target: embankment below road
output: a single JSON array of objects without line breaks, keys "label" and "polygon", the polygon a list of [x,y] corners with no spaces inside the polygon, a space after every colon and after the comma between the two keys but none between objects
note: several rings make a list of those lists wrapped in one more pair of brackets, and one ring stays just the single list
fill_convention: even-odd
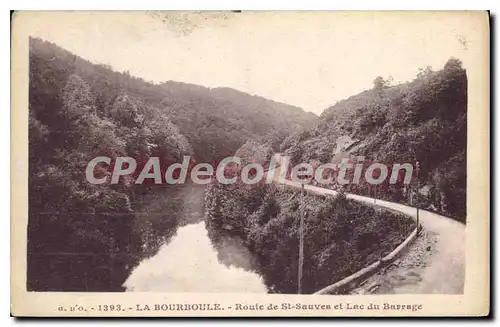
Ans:
[{"label": "embankment below road", "polygon": [[[465,277],[465,225],[458,221],[426,210],[418,210],[418,220],[423,232],[423,238],[414,244],[408,243],[403,258],[367,280],[361,288],[353,291],[357,293],[385,293],[408,294],[463,294]],[[417,219],[417,209],[412,207],[397,203],[370,198],[353,194],[346,194],[347,198],[363,203],[400,213],[415,220]],[[305,189],[318,195],[333,196],[338,195],[335,191],[314,186],[306,185]],[[299,189],[300,185],[286,180],[283,184],[295,189]],[[371,272],[386,266],[382,264]]]}]

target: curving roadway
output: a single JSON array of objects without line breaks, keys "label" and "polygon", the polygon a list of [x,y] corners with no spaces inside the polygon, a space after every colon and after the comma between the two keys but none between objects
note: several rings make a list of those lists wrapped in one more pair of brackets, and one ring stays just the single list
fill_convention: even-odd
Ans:
[{"label": "curving roadway", "polygon": [[[462,294],[464,289],[465,271],[465,225],[459,222],[438,214],[419,209],[419,222],[422,227],[422,231],[418,237],[409,247],[400,258],[388,267],[368,279],[351,293],[357,294],[385,294],[389,293],[398,294]],[[400,204],[347,193],[347,198],[373,205],[397,211],[412,217],[417,218],[417,209],[412,207]],[[320,187],[305,184],[304,188],[312,193],[323,195],[331,195],[335,196],[338,192]],[[279,179],[279,167],[274,176],[274,181],[295,188],[301,188],[300,183]],[[280,156],[275,155],[279,166]]]}]

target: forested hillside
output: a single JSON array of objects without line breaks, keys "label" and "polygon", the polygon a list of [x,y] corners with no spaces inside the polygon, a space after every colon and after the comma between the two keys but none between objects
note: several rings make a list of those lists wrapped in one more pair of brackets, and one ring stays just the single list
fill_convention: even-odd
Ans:
[{"label": "forested hillside", "polygon": [[[91,63],[51,43],[34,38],[30,40],[29,129],[29,203],[28,250],[28,290],[119,291],[124,280],[139,258],[152,254],[164,238],[171,236],[175,231],[183,214],[183,198],[178,190],[152,188],[154,192],[162,192],[160,197],[146,195],[146,185],[134,185],[134,176],[123,178],[118,185],[92,185],[85,178],[85,169],[90,160],[101,155],[111,157],[130,156],[138,160],[138,166],[152,156],[160,157],[163,164],[180,161],[183,155],[193,155],[198,162],[215,161],[228,154],[232,154],[249,139],[272,139],[275,147],[292,131],[313,125],[318,118],[297,108],[226,88],[210,89],[200,86],[175,82],[153,84],[125,73],[116,72],[105,66]],[[95,175],[111,174],[106,168],[96,167]],[[165,205],[146,203],[152,198],[164,200]]]},{"label": "forested hillside", "polygon": [[[331,162],[339,163],[341,158],[349,158],[356,164],[358,156],[365,156],[365,163],[378,162],[390,166],[397,163],[410,163],[414,165],[418,160],[420,167],[418,177],[414,174],[411,187],[406,190],[401,183],[390,186],[387,182],[374,188],[365,183],[344,185],[344,189],[350,192],[406,203],[410,203],[410,194],[414,205],[429,209],[465,222],[466,208],[467,83],[467,76],[459,60],[450,58],[442,70],[433,71],[429,68],[421,69],[413,81],[401,84],[391,85],[390,81],[380,77],[375,78],[373,88],[341,101],[324,111],[321,116],[322,122],[312,129],[292,135],[281,144],[281,151],[292,156],[293,162],[309,162],[316,164]],[[341,185],[331,185],[337,188]]]},{"label": "forested hillside", "polygon": [[[96,99],[96,111],[99,116],[107,115],[118,97],[125,95],[155,108],[176,124],[189,141],[199,162],[210,162],[232,154],[247,140],[253,138],[261,140],[276,139],[275,143],[280,142],[292,132],[307,129],[319,121],[318,117],[299,108],[252,95],[229,88],[209,88],[198,85],[171,81],[158,84],[149,83],[128,73],[119,73],[104,65],[95,65],[51,43],[36,39],[30,39],[30,60],[32,67],[31,75],[41,81],[43,86],[39,93],[46,94],[45,89],[62,90],[71,74],[76,74],[89,85],[90,90]],[[42,106],[61,107],[60,97],[53,93],[54,97],[41,98]]]}]

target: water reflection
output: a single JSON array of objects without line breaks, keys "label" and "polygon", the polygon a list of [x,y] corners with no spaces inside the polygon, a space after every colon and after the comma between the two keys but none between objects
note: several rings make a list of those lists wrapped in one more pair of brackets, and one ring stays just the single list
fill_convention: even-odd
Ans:
[{"label": "water reflection", "polygon": [[[164,244],[156,255],[143,261],[134,269],[124,285],[128,291],[165,292],[220,292],[267,293],[266,287],[261,277],[257,274],[232,265],[228,266],[220,263],[218,259],[218,253],[211,244],[204,221],[179,228],[176,234],[168,244]],[[226,248],[220,251],[228,252]]]}]

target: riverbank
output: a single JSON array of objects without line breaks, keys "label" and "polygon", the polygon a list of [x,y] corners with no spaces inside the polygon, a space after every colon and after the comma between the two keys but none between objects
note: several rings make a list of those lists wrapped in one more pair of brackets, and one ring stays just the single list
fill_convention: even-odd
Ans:
[{"label": "riverbank", "polygon": [[[349,275],[387,254],[399,245],[414,229],[415,224],[411,218],[383,210],[377,210],[371,206],[349,200],[342,196],[334,197],[306,195],[304,199],[306,216],[305,220],[303,289],[305,293],[312,293]],[[228,235],[240,237],[249,249],[257,257],[259,270],[271,293],[297,293],[299,207],[301,202],[299,193],[292,190],[280,190],[271,185],[248,186],[244,185],[211,185],[208,189],[205,204],[207,208],[206,218],[209,234],[216,245],[219,238]]]}]

